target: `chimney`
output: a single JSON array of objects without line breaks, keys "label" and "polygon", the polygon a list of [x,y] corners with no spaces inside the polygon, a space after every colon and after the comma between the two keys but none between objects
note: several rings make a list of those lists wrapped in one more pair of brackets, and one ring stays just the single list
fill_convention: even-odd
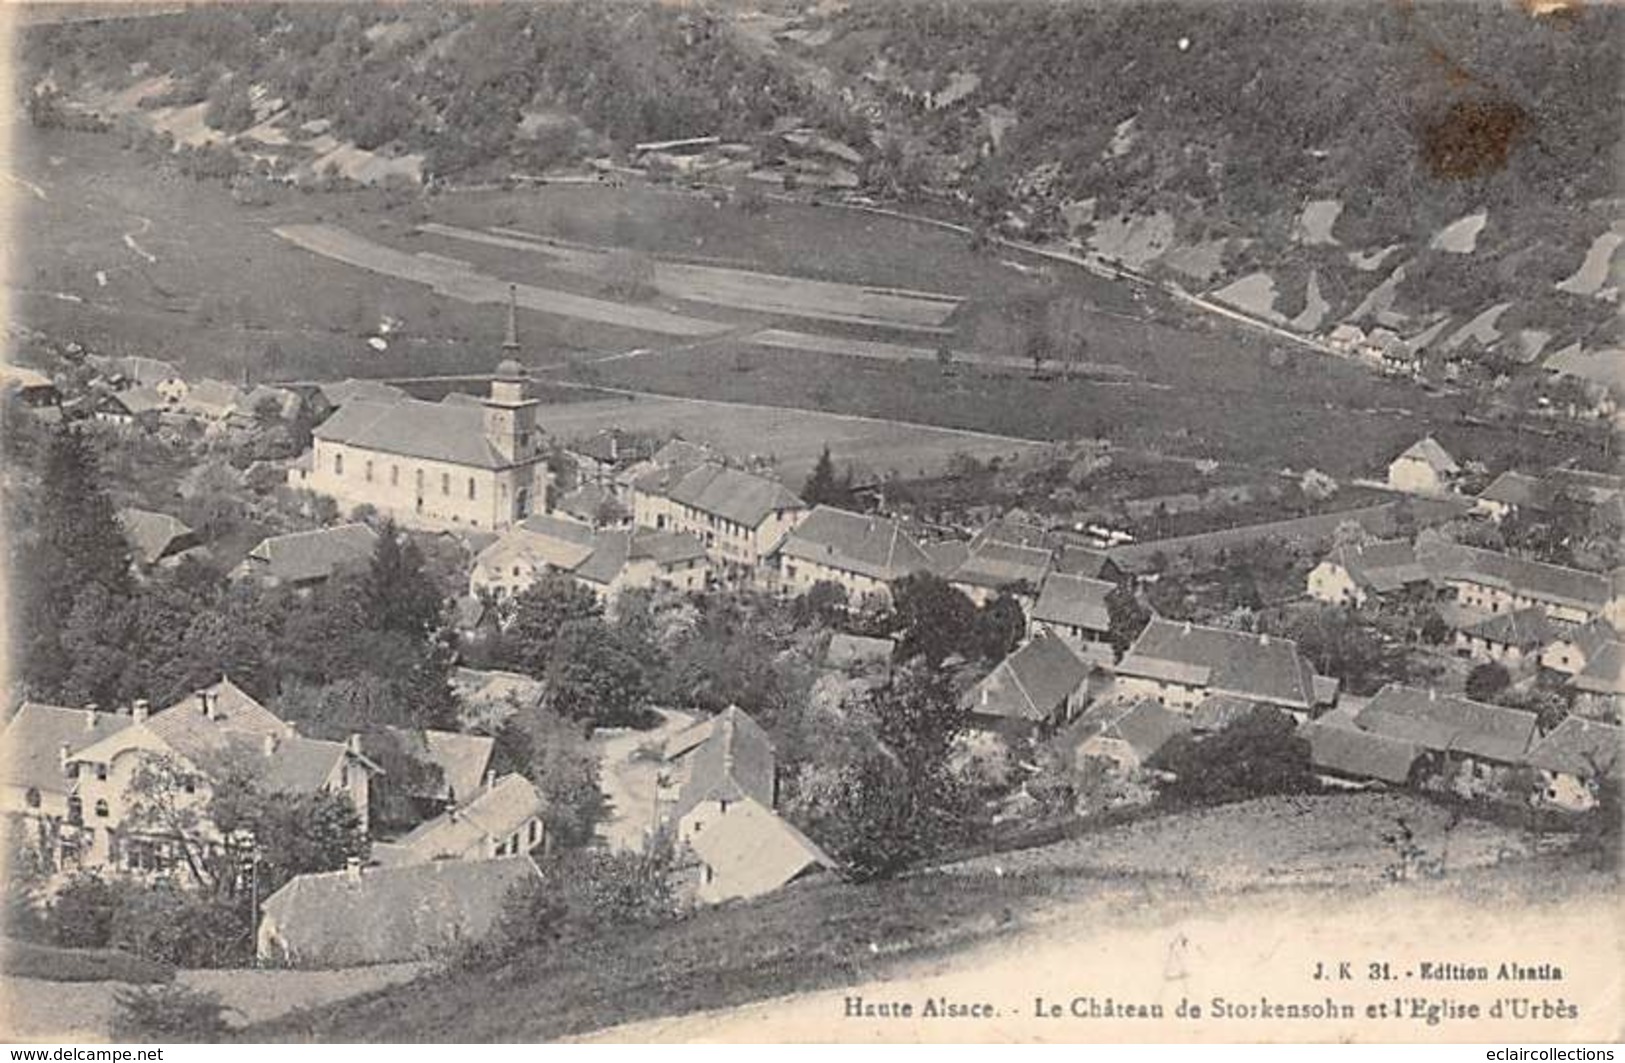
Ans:
[{"label": "chimney", "polygon": [[97,723],[98,714],[93,708],[87,708],[84,712],[84,722],[86,730],[95,730]]},{"label": "chimney", "polygon": [[135,723],[143,723],[147,720],[150,710],[150,702],[146,699],[136,699],[133,704],[133,719]]},{"label": "chimney", "polygon": [[1266,647],[1270,645],[1270,636],[1266,633],[1260,633],[1258,637],[1260,646],[1266,646]]},{"label": "chimney", "polygon": [[209,691],[205,690],[198,690],[196,694],[200,714],[209,719],[213,719],[215,714],[214,711],[213,697]]},{"label": "chimney", "polygon": [[278,746],[278,736],[274,733],[266,733],[262,738],[262,746],[263,754],[268,757],[272,756],[275,752]]},{"label": "chimney", "polygon": [[1430,686],[1428,692],[1428,700],[1431,702],[1436,702],[1438,697],[1437,691],[1436,687]]},{"label": "chimney", "polygon": [[59,747],[59,762],[64,773],[66,773],[72,753],[72,746],[68,743],[64,742]]},{"label": "chimney", "polygon": [[362,756],[362,751],[361,734],[353,732],[348,735],[346,743],[348,753],[355,756]]},{"label": "chimney", "polygon": [[347,858],[345,872],[349,881],[354,882],[360,882],[363,876],[363,870],[362,863],[359,857],[352,856]]},{"label": "chimney", "polygon": [[1192,632],[1192,623],[1187,620],[1182,624],[1182,634],[1187,635]]},{"label": "chimney", "polygon": [[493,770],[488,770],[485,775],[485,789],[487,793],[491,792],[495,788],[496,780],[496,772]]}]

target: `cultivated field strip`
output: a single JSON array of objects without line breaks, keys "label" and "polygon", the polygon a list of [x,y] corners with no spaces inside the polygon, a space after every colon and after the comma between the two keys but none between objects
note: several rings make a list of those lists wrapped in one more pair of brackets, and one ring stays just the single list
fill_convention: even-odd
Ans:
[{"label": "cultivated field strip", "polygon": [[[947,335],[954,331],[945,324],[963,300],[953,295],[823,281],[748,270],[656,260],[653,265],[656,288],[671,297],[750,311],[888,328],[937,335]],[[430,222],[420,227],[423,232],[444,237],[544,255],[552,267],[584,275],[596,275],[613,250],[555,241],[519,230],[497,227],[484,231]]]},{"label": "cultivated field strip", "polygon": [[[377,273],[427,285],[440,294],[469,303],[502,303],[508,296],[508,282],[460,265],[442,256],[429,257],[390,248],[336,227],[325,225],[287,225],[272,230],[280,237],[315,254]],[[677,314],[568,293],[521,283],[516,285],[516,301],[524,308],[564,317],[629,328],[666,336],[689,337],[720,335],[736,326]]]}]

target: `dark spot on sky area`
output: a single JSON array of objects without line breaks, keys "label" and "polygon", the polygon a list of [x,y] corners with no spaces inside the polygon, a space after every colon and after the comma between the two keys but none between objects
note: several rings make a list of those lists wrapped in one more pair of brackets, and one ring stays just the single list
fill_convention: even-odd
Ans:
[{"label": "dark spot on sky area", "polygon": [[1503,169],[1515,144],[1530,123],[1528,113],[1516,103],[1504,100],[1473,99],[1457,101],[1441,114],[1424,120],[1421,129],[1421,150],[1424,163],[1432,176],[1444,180],[1467,180],[1487,175]]}]

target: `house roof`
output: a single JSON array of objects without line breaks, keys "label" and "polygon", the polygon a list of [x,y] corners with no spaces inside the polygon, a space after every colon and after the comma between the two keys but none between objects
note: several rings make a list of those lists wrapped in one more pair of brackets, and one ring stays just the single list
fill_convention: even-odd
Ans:
[{"label": "house roof", "polygon": [[839,669],[858,668],[874,665],[888,666],[896,649],[893,639],[868,637],[839,632],[832,635],[824,654],[824,663],[827,667]]},{"label": "house roof", "polygon": [[1403,540],[1386,540],[1340,547],[1331,553],[1330,560],[1344,569],[1356,584],[1379,594],[1393,592],[1413,583],[1426,582],[1429,577],[1428,570],[1418,561],[1412,544]]},{"label": "house roof", "polygon": [[971,546],[973,551],[987,545],[994,544],[1040,549],[1048,552],[1060,545],[1057,534],[1042,526],[1013,516],[1005,515],[992,519],[972,537]]},{"label": "house roof", "polygon": [[533,704],[541,695],[544,685],[541,681],[521,673],[496,670],[481,670],[459,667],[453,673],[451,683],[465,707],[478,708],[505,706],[512,700]]},{"label": "house roof", "polygon": [[946,578],[969,557],[969,543],[961,540],[943,540],[922,545],[922,550],[927,556],[931,571]]},{"label": "house roof", "polygon": [[1191,722],[1193,729],[1201,731],[1218,731],[1251,714],[1257,706],[1256,702],[1230,694],[1210,694],[1197,704],[1191,714]]},{"label": "house roof", "polygon": [[1192,721],[1150,699],[1137,699],[1126,703],[1119,703],[1115,712],[1104,721],[1098,733],[1098,738],[1125,742],[1141,761],[1148,760],[1176,735],[1187,733],[1192,727]]},{"label": "house roof", "polygon": [[98,408],[111,404],[119,407],[132,416],[155,410],[161,411],[168,408],[167,400],[150,386],[143,385],[106,395],[98,404]]},{"label": "house roof", "polygon": [[1598,611],[1605,607],[1611,596],[1610,578],[1604,575],[1525,559],[1506,554],[1458,544],[1439,543],[1418,551],[1419,556],[1435,578],[1459,580],[1497,588],[1534,598]]},{"label": "house roof", "polygon": [[5,785],[63,795],[69,793],[69,783],[62,768],[62,750],[65,745],[71,756],[130,726],[133,719],[124,715],[26,701],[11,718],[0,736],[0,781]]},{"label": "house roof", "polygon": [[530,857],[522,855],[485,860],[445,860],[363,870],[359,875],[341,871],[297,876],[265,900],[263,910],[294,963],[331,967],[425,959],[484,937],[499,916],[512,888],[541,876]]},{"label": "house roof", "polygon": [[1529,752],[1528,763],[1534,767],[1551,772],[1587,777],[1614,772],[1620,766],[1621,730],[1619,726],[1570,715],[1548,734],[1541,738]]},{"label": "house roof", "polygon": [[1391,683],[1380,690],[1355,717],[1354,722],[1360,729],[1437,752],[1453,752],[1514,764],[1522,760],[1536,734],[1536,715],[1527,712]]},{"label": "house roof", "polygon": [[117,519],[140,564],[150,567],[168,553],[173,543],[193,534],[193,529],[178,519],[165,513],[130,507],[117,511]]},{"label": "house roof", "polygon": [[279,415],[284,418],[290,418],[296,415],[302,407],[304,400],[300,393],[288,388],[265,384],[259,384],[242,396],[234,411],[245,416],[257,416],[259,407],[268,400],[276,404]]},{"label": "house roof", "polygon": [[285,583],[295,583],[328,578],[345,568],[368,564],[376,548],[377,534],[366,524],[353,523],[339,526],[266,538],[255,546],[239,569],[240,573]]},{"label": "house roof", "polygon": [[891,582],[931,567],[930,557],[894,520],[855,513],[819,504],[787,536],[781,547],[781,555],[857,574],[884,582]]},{"label": "house roof", "polygon": [[730,705],[719,714],[679,732],[667,740],[666,760],[686,758],[689,771],[681,788],[672,817],[679,820],[695,807],[708,800],[741,800],[749,796],[771,809],[776,799],[776,755],[769,737],[756,721],[736,706]]},{"label": "house roof", "polygon": [[1176,622],[1154,616],[1117,665],[1117,673],[1204,687],[1215,692],[1307,710],[1316,702],[1312,670],[1289,639]]},{"label": "house roof", "polygon": [[[283,734],[289,730],[288,724],[244,691],[227,676],[219,681],[151,715],[147,724],[161,736],[167,738],[172,729],[195,729],[200,725],[258,734]],[[213,719],[203,709],[205,695],[213,706]]]},{"label": "house roof", "polygon": [[1410,460],[1423,461],[1437,472],[1444,473],[1460,472],[1460,467],[1452,456],[1431,436],[1426,436],[1410,446],[1394,460]]},{"label": "house roof", "polygon": [[692,466],[715,460],[715,455],[711,448],[702,444],[674,438],[659,447],[649,460],[659,466],[670,466],[683,465]]},{"label": "house roof", "polygon": [[314,793],[322,789],[350,752],[345,743],[309,738],[291,733],[283,735],[261,735],[228,729],[224,733],[226,751],[234,763],[245,767],[263,788],[272,792],[302,794]]},{"label": "house roof", "polygon": [[[645,437],[631,435],[618,428],[603,429],[587,438],[573,441],[566,447],[570,452],[607,465],[616,465],[651,458],[653,448]],[[681,445],[671,453],[675,456],[688,455],[695,461],[704,460],[701,448],[675,440],[665,446]]]},{"label": "house roof", "polygon": [[1348,777],[1378,780],[1394,784],[1405,784],[1423,749],[1413,742],[1360,729],[1349,717],[1339,710],[1303,725],[1299,732],[1309,742],[1311,762],[1317,769]]},{"label": "house roof", "polygon": [[478,792],[490,762],[495,743],[493,737],[437,730],[388,727],[388,731],[400,741],[407,752],[416,759],[433,764],[440,770],[440,791],[432,796],[460,800]]},{"label": "house roof", "polygon": [[1104,632],[1110,627],[1109,615],[1106,600],[1115,588],[1114,584],[1102,580],[1051,572],[1045,580],[1038,598],[1031,611],[1033,621],[1043,621],[1080,627],[1091,631]]},{"label": "house roof", "polygon": [[1555,490],[1565,491],[1575,497],[1583,498],[1593,504],[1602,504],[1625,494],[1625,475],[1572,468],[1554,468],[1543,474]]},{"label": "house roof", "polygon": [[339,409],[313,431],[316,438],[395,455],[432,460],[471,468],[496,469],[516,464],[504,458],[487,438],[482,403],[434,403],[405,398],[391,402],[357,399],[343,403]]},{"label": "house roof", "polygon": [[151,385],[181,377],[178,368],[171,362],[144,356],[127,356],[119,359],[116,363],[119,372],[143,385]]},{"label": "house roof", "polygon": [[574,576],[607,587],[623,572],[629,563],[646,560],[665,566],[684,561],[704,559],[707,555],[703,543],[690,534],[643,528],[598,530],[593,536],[591,553],[571,571]]},{"label": "house roof", "polygon": [[625,516],[624,508],[613,493],[600,484],[587,483],[564,495],[554,505],[553,509],[590,524],[596,524],[603,513],[610,512],[614,517]]},{"label": "house roof", "polygon": [[1065,543],[1056,556],[1053,570],[1068,575],[1096,579],[1106,579],[1117,568],[1106,551],[1089,548],[1072,543]]},{"label": "house roof", "polygon": [[1045,722],[1054,718],[1059,708],[1085,681],[1093,668],[1058,637],[1043,632],[1005,658],[985,677],[965,694],[962,704],[974,714],[1033,722]]},{"label": "house roof", "polygon": [[687,844],[714,873],[714,890],[724,895],[748,897],[775,890],[814,868],[835,868],[835,862],[798,829],[755,798],[745,797],[703,831],[693,834]]},{"label": "house roof", "polygon": [[1502,473],[1478,495],[1479,500],[1499,503],[1509,506],[1539,509],[1550,504],[1553,492],[1551,485],[1536,476],[1512,470]]},{"label": "house roof", "polygon": [[1021,582],[1035,588],[1041,585],[1051,569],[1053,561],[1052,551],[1045,547],[1021,545],[989,539],[978,544],[973,539],[968,556],[949,576],[951,582],[989,588],[1000,588]]},{"label": "house roof", "polygon": [[1570,681],[1576,689],[1589,693],[1602,694],[1625,694],[1625,644],[1615,638],[1599,643],[1588,651],[1584,668]]},{"label": "house roof", "polygon": [[21,389],[55,388],[51,378],[45,374],[29,367],[12,364],[0,364],[0,387],[13,386]]},{"label": "house roof", "polygon": [[205,379],[192,384],[175,403],[175,408],[186,413],[209,418],[222,418],[238,407],[243,398],[243,390],[224,382],[211,379]]},{"label": "house roof", "polygon": [[682,473],[662,490],[652,490],[676,502],[749,528],[756,528],[773,512],[804,508],[803,501],[778,482],[764,477],[709,462]]},{"label": "house roof", "polygon": [[478,555],[478,564],[487,567],[499,567],[514,560],[521,560],[533,565],[573,570],[592,554],[596,538],[592,528],[577,522],[543,514],[529,517],[506,532]]},{"label": "house roof", "polygon": [[1547,370],[1558,375],[1568,376],[1604,386],[1615,392],[1625,391],[1625,352],[1618,348],[1586,350],[1577,343],[1556,352],[1546,359],[1544,365]]},{"label": "house roof", "polygon": [[321,384],[320,391],[335,408],[356,401],[365,401],[377,403],[388,403],[409,399],[408,393],[395,386],[376,380],[350,378],[340,381]]},{"label": "house roof", "polygon": [[1536,605],[1508,613],[1496,614],[1462,629],[1463,633],[1469,636],[1503,645],[1523,647],[1543,646],[1557,637],[1558,629],[1548,619],[1544,610]]},{"label": "house roof", "polygon": [[424,822],[398,840],[398,844],[414,850],[424,859],[434,859],[443,855],[460,856],[485,841],[501,841],[523,828],[525,823],[541,811],[542,798],[532,783],[519,774],[507,774],[488,787],[478,789],[460,806]]}]

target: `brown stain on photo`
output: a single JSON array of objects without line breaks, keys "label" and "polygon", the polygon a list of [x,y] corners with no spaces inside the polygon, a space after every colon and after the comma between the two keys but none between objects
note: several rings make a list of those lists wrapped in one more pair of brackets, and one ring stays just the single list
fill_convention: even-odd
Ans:
[{"label": "brown stain on photo", "polygon": [[1441,114],[1423,121],[1420,131],[1420,147],[1424,164],[1433,177],[1443,180],[1466,180],[1486,176],[1504,168],[1519,137],[1531,123],[1527,112],[1516,103],[1502,99],[1467,99],[1454,102]]}]

